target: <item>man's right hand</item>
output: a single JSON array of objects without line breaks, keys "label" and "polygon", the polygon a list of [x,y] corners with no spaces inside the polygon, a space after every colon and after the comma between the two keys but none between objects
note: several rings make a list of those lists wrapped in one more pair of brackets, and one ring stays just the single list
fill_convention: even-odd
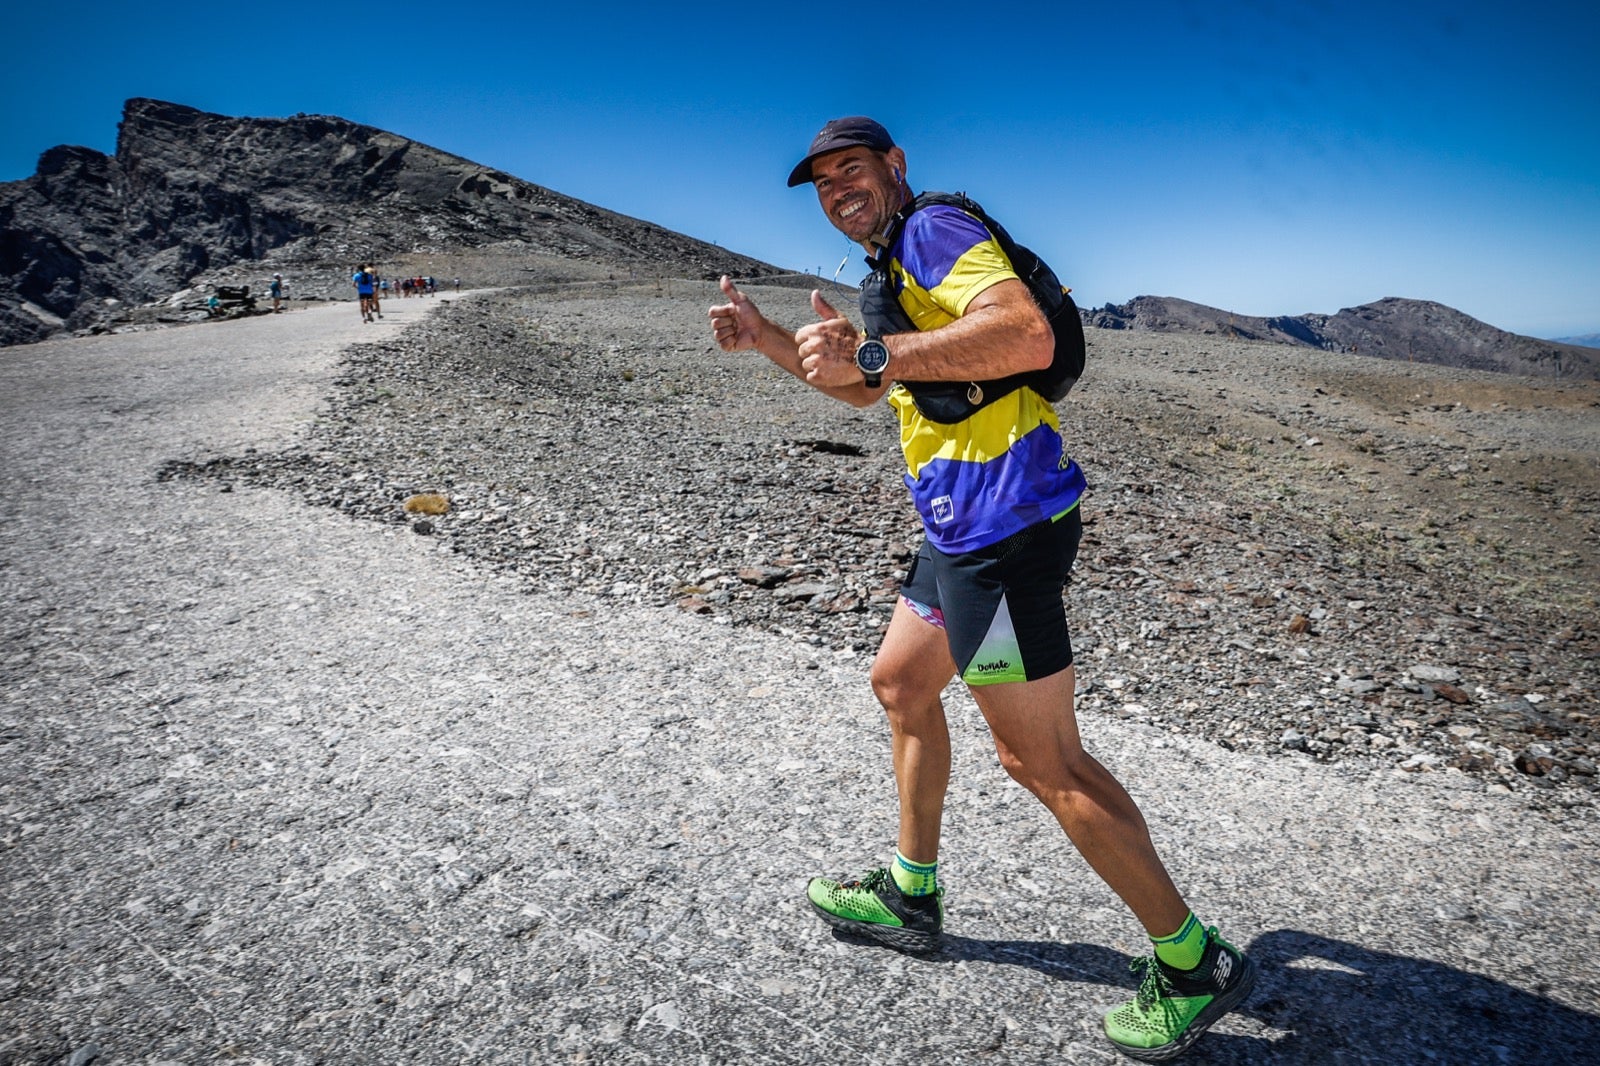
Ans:
[{"label": "man's right hand", "polygon": [[754,304],[737,288],[725,274],[720,281],[720,288],[729,299],[729,303],[713,307],[708,311],[715,340],[723,351],[732,351],[754,349],[759,346],[764,318]]}]

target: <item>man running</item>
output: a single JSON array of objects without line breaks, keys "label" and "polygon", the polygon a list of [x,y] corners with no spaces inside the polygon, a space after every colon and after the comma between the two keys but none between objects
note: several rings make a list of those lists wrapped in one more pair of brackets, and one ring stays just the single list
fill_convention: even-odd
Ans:
[{"label": "man running", "polygon": [[[725,351],[755,349],[808,385],[861,408],[886,397],[899,418],[909,486],[927,533],[871,670],[871,684],[888,717],[900,806],[897,851],[892,864],[851,880],[812,879],[807,896],[816,913],[829,924],[911,951],[935,949],[945,916],[936,860],[952,753],[940,692],[958,674],[983,712],[1004,769],[1042,801],[1089,864],[1134,913],[1153,943],[1153,956],[1134,961],[1145,974],[1136,998],[1105,1016],[1106,1033],[1119,1050],[1154,1062],[1175,1057],[1244,998],[1254,982],[1254,963],[1191,912],[1160,861],[1138,807],[1112,775],[1083,749],[1074,713],[1075,671],[1061,592],[1079,545],[1084,474],[1064,450],[1054,409],[1036,390],[1014,378],[1051,365],[1054,333],[997,240],[978,218],[948,203],[913,208],[904,152],[877,121],[851,116],[826,123],[788,179],[790,187],[811,183],[828,220],[865,250],[914,329],[876,336],[864,286],[865,338],[815,290],[811,302],[819,320],[792,331],[767,319],[726,276],[720,285],[729,302],[709,309],[714,338]],[[965,395],[968,405],[954,416],[940,409],[942,400]]]}]

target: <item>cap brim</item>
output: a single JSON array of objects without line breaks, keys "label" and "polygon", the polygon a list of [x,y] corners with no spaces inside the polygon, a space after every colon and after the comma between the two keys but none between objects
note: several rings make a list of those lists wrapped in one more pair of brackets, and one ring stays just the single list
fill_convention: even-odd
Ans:
[{"label": "cap brim", "polygon": [[813,182],[812,167],[813,161],[820,155],[825,153],[817,153],[807,157],[794,167],[788,178],[787,185],[792,188]]}]

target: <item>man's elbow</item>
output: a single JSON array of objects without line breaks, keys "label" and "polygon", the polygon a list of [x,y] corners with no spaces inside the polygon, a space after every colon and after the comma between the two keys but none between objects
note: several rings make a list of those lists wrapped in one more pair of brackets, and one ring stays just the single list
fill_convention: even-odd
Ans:
[{"label": "man's elbow", "polygon": [[1049,367],[1054,360],[1055,340],[1053,332],[1047,320],[1040,314],[1034,314],[1031,318],[1024,331],[1018,347],[1020,361],[1025,362],[1027,371],[1043,370]]}]

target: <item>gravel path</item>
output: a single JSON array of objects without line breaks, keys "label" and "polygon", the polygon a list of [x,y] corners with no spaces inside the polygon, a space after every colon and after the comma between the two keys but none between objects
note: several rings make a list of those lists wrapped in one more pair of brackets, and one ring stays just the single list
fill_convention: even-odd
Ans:
[{"label": "gravel path", "polygon": [[[1097,1013],[1128,994],[1139,930],[996,764],[976,709],[957,691],[949,699],[956,758],[945,851],[952,935],[942,955],[921,961],[834,938],[800,903],[805,877],[881,861],[893,834],[887,739],[864,679],[877,583],[862,579],[856,608],[796,595],[777,626],[726,547],[784,507],[801,529],[761,551],[773,569],[822,568],[818,537],[893,548],[906,535],[898,497],[873,413],[835,411],[690,341],[710,292],[643,292],[625,313],[672,323],[682,366],[646,359],[638,336],[587,306],[546,297],[516,313],[465,315],[478,302],[390,301],[384,322],[363,327],[349,305],[193,328],[11,348],[0,359],[0,457],[9,475],[2,574],[13,598],[0,649],[0,1063],[453,1062],[1111,1062]],[[1177,879],[1201,913],[1255,953],[1264,968],[1257,994],[1191,1053],[1200,1062],[1531,1062],[1600,1041],[1600,982],[1589,954],[1600,928],[1600,836],[1584,791],[1486,787],[1484,777],[1219,744],[1091,692],[1082,722],[1088,743],[1140,800]],[[381,380],[412,342],[446,326],[461,340],[437,359],[501,350],[514,329],[549,361],[533,380],[524,362],[412,391]],[[641,500],[631,479],[650,462],[710,478],[709,449],[771,465],[767,484],[742,483],[747,516],[701,509],[668,478]],[[551,458],[549,496],[494,480],[491,460],[512,439],[536,442]],[[785,401],[761,414],[781,430],[752,436],[703,385],[716,374]],[[334,445],[358,414],[386,412],[382,467],[353,468]],[[517,568],[455,533],[471,524],[508,527],[542,568]],[[463,503],[421,537],[395,494],[451,488]],[[598,517],[616,513],[696,515],[705,530],[629,526],[626,545]],[[815,507],[818,483],[862,489],[845,521]],[[563,407],[562,382],[603,379],[611,396]],[[701,416],[697,451],[661,435],[688,410]],[[417,453],[418,439],[454,442],[464,424],[482,452]],[[1091,611],[1084,640],[1120,663]],[[625,566],[626,549],[665,562],[644,576]],[[566,482],[573,455],[590,465],[584,490]],[[508,380],[524,418],[500,420]],[[645,536],[712,543],[709,564],[680,542]],[[777,590],[833,575],[792,572]],[[545,541],[523,508],[544,508]],[[394,513],[358,517],[378,496]],[[865,440],[865,458],[831,449]]]}]

